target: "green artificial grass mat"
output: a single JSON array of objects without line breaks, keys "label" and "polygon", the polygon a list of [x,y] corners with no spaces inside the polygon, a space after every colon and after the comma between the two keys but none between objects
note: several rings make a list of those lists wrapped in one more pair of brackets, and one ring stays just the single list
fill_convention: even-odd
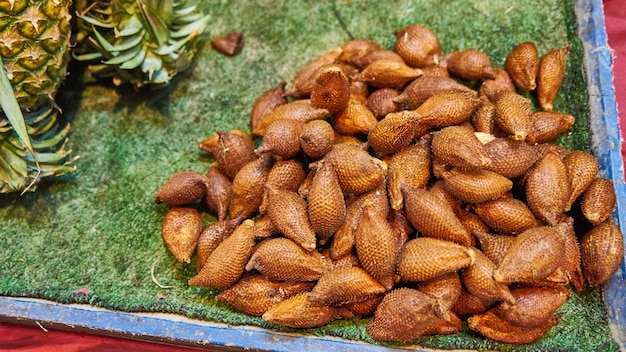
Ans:
[{"label": "green artificial grass mat", "polygon": [[[522,41],[534,41],[538,46],[540,55],[571,43],[572,49],[567,57],[567,73],[554,109],[577,117],[573,130],[559,141],[567,148],[589,150],[588,134],[589,118],[581,44],[577,36],[573,0],[520,0],[512,2],[506,0],[338,1],[240,1],[203,2],[203,10],[213,18],[192,66],[165,88],[136,90],[92,78],[81,64],[72,63],[69,76],[58,96],[58,103],[63,109],[63,119],[71,123],[70,146],[78,172],[41,183],[35,193],[0,195],[0,295],[45,298],[64,303],[86,303],[122,311],[172,312],[191,317],[233,324],[251,324],[282,331],[292,331],[237,312],[227,305],[215,301],[216,290],[187,286],[187,280],[195,275],[195,262],[186,265],[177,263],[164,246],[160,233],[161,223],[168,206],[153,203],[154,192],[174,173],[184,170],[206,172],[212,160],[197,149],[197,143],[218,130],[249,129],[249,115],[253,102],[264,91],[284,80],[290,82],[301,67],[321,54],[348,41],[350,37],[371,39],[391,50],[395,39],[391,32],[413,23],[427,25],[439,36],[444,52],[462,49],[479,49],[488,54],[494,66],[502,66],[510,49]],[[415,342],[425,347],[449,349],[455,348],[494,349],[513,351],[617,351],[619,346],[611,339],[600,287],[576,294],[557,312],[562,321],[535,344],[516,346],[488,341],[467,329],[450,336],[425,336]],[[356,318],[334,322],[322,328],[299,330],[303,334],[325,334],[374,343],[365,332],[365,319]],[[243,51],[235,57],[223,56],[211,48],[207,39],[233,31],[243,31],[245,44]],[[153,267],[156,280],[172,288],[159,288],[150,277]],[[204,214],[205,226],[216,219]]]}]

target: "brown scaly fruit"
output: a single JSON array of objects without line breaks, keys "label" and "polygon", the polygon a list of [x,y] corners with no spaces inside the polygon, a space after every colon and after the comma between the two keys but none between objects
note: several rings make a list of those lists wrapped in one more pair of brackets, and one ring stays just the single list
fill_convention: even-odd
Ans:
[{"label": "brown scaly fruit", "polygon": [[200,286],[218,289],[225,289],[236,283],[244,272],[244,268],[250,256],[254,243],[253,221],[248,219],[243,221],[233,232],[233,233],[220,243],[207,258],[205,263],[197,275],[188,280],[188,284],[192,286]]},{"label": "brown scaly fruit", "polygon": [[561,263],[565,251],[564,244],[559,234],[555,228],[548,226],[541,226],[526,230],[517,236],[508,249],[497,267],[493,272],[493,278],[498,282],[506,283],[532,281],[533,280],[541,280],[547,277],[557,269]]},{"label": "brown scaly fruit", "polygon": [[378,341],[410,341],[415,339],[422,335],[438,319],[434,313],[435,301],[425,294],[415,289],[403,287],[394,290],[385,295],[375,312],[374,317],[370,319],[366,327],[367,333],[374,339]]},{"label": "brown scaly fruit", "polygon": [[336,173],[330,165],[322,160],[318,162],[316,172],[311,185],[307,199],[307,213],[312,228],[318,236],[319,243],[324,245],[343,223],[346,213],[346,206]]},{"label": "brown scaly fruit", "polygon": [[287,238],[278,237],[264,240],[256,246],[252,255],[245,268],[248,271],[256,270],[265,276],[273,280],[282,281],[317,281],[330,267],[322,259],[316,251],[306,251],[299,245],[293,241]]},{"label": "brown scaly fruit", "polygon": [[540,59],[537,80],[537,97],[540,105],[543,110],[551,111],[553,107],[553,103],[561,86],[563,78],[565,74],[565,60],[566,56],[570,50],[571,45],[567,45],[565,48],[555,49],[547,53]]},{"label": "brown scaly fruit", "polygon": [[206,176],[190,170],[177,173],[170,177],[157,192],[154,199],[155,203],[165,203],[169,205],[183,205],[193,203],[206,195],[208,186],[208,179]]},{"label": "brown scaly fruit", "polygon": [[176,206],[169,209],[164,218],[162,225],[162,237],[167,247],[177,260],[182,263],[189,263],[198,243],[198,239],[202,230],[202,219],[199,212],[195,208]]},{"label": "brown scaly fruit", "polygon": [[594,286],[600,285],[609,279],[621,264],[624,254],[624,238],[621,231],[613,219],[609,218],[602,223],[596,225],[581,237],[580,245],[582,265],[584,277],[587,282]]},{"label": "brown scaly fruit", "polygon": [[256,275],[241,279],[236,284],[217,295],[216,300],[228,303],[244,313],[254,316],[261,316],[274,305],[287,299],[297,294],[310,290],[314,284],[307,282],[283,282],[273,281],[260,275]]},{"label": "brown scaly fruit", "polygon": [[510,51],[505,60],[505,68],[506,70],[517,87],[521,89],[530,91],[536,89],[536,80],[539,69],[539,60],[538,49],[534,42],[527,41],[519,44]]},{"label": "brown scaly fruit", "polygon": [[308,292],[303,292],[273,306],[261,317],[265,320],[272,323],[295,328],[309,328],[321,326],[341,317],[352,317],[352,313],[344,308],[333,307],[318,303],[310,302]]},{"label": "brown scaly fruit", "polygon": [[478,332],[484,336],[492,340],[513,344],[529,344],[541,338],[547,331],[558,323],[558,318],[552,316],[540,325],[532,328],[524,328],[511,323],[497,315],[493,308],[485,313],[473,316],[468,319],[468,325],[470,329]]},{"label": "brown scaly fruit", "polygon": [[403,247],[399,255],[397,271],[403,281],[408,282],[417,282],[429,280],[450,272],[453,272],[471,265],[474,261],[475,254],[473,249],[451,242],[425,237],[419,237],[407,242]]},{"label": "brown scaly fruit", "polygon": [[388,290],[392,288],[398,279],[395,271],[397,260],[397,255],[401,247],[399,239],[394,234],[394,230],[387,220],[386,214],[383,214],[370,204],[366,204],[363,210],[355,235],[355,243],[358,258],[363,267],[373,278],[377,280]]},{"label": "brown scaly fruit", "polygon": [[319,279],[311,291],[309,297],[309,301],[334,306],[363,301],[381,294],[385,292],[386,288],[377,281],[364,270],[359,267],[338,267],[324,273]]}]

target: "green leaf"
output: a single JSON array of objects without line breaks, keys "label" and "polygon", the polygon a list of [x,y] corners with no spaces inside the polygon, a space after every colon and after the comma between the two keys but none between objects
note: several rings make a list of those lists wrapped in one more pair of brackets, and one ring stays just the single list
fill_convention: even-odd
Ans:
[{"label": "green leaf", "polygon": [[178,18],[182,16],[188,15],[195,12],[194,11],[198,8],[197,7],[196,5],[192,5],[185,8],[177,9],[175,9],[175,14],[176,18]]},{"label": "green leaf", "polygon": [[197,21],[188,24],[176,31],[171,33],[171,38],[181,38],[189,35],[195,32],[197,35],[201,35],[207,27],[209,23],[210,16],[208,15]]},{"label": "green leaf", "polygon": [[137,45],[127,50],[126,50],[122,52],[118,55],[113,57],[112,59],[105,61],[106,64],[113,65],[119,65],[128,61],[132,59],[138,55],[143,51],[143,46],[141,45]]},{"label": "green leaf", "polygon": [[33,152],[29,137],[27,133],[24,117],[17,101],[11,84],[4,68],[4,64],[2,64],[0,68],[0,105],[13,128],[31,153]]},{"label": "green leaf", "polygon": [[[110,44],[105,38],[101,36],[97,36],[98,40],[103,47],[110,53],[117,52],[122,52],[128,50],[137,46],[141,43],[144,37],[145,32],[140,32],[140,34],[117,41],[118,42],[114,44]],[[104,41],[104,43],[101,42]]]},{"label": "green leaf", "polygon": [[67,136],[70,129],[70,125],[68,122],[64,128],[59,131],[54,135],[50,137],[48,136],[43,140],[39,141],[34,139],[33,144],[34,148],[39,150],[43,149],[52,148],[63,140]]},{"label": "green leaf", "polygon": [[113,45],[109,43],[99,31],[94,27],[93,28],[94,34],[96,38],[97,42],[105,51],[109,52],[113,52]]},{"label": "green leaf", "polygon": [[162,66],[162,60],[151,52],[148,52],[145,59],[143,61],[141,67],[141,71],[148,74],[148,80],[153,84],[153,73],[160,70]]},{"label": "green leaf", "polygon": [[159,13],[166,24],[171,24],[174,17],[174,5],[173,0],[156,0],[157,4],[157,6],[151,6]]},{"label": "green leaf", "polygon": [[[34,156],[34,151],[30,141],[23,115],[16,98],[4,67],[4,63],[0,67],[0,104],[11,125],[30,153]],[[6,172],[11,176],[8,171]]]},{"label": "green leaf", "polygon": [[[43,164],[47,163],[54,164],[55,164],[63,160],[67,155],[64,153],[55,152],[57,153],[37,153],[37,160]],[[34,161],[32,157],[28,156],[26,159],[29,161]]]},{"label": "green leaf", "polygon": [[134,15],[127,21],[122,29],[117,32],[116,36],[120,37],[124,37],[136,35],[138,33],[142,30],[143,30],[143,24],[140,19],[136,16]]},{"label": "green leaf", "polygon": [[102,54],[98,52],[83,54],[79,55],[72,51],[72,57],[77,60],[80,61],[92,61],[97,59],[101,59],[103,56]]},{"label": "green leaf", "polygon": [[165,45],[165,43],[169,40],[170,36],[170,31],[167,24],[164,20],[155,9],[150,7],[139,0],[137,0],[143,17],[147,24],[146,26],[159,46]]},{"label": "green leaf", "polygon": [[[27,174],[27,164],[20,150],[11,144],[6,142],[0,149],[0,158],[3,158],[10,166],[20,177],[18,178],[24,178]],[[31,157],[31,161],[35,161],[30,154],[27,155]]]},{"label": "green leaf", "polygon": [[120,67],[122,69],[129,70],[137,68],[142,63],[146,56],[147,50],[148,50],[144,45],[137,55],[121,64]]},{"label": "green leaf", "polygon": [[168,73],[164,70],[160,70],[156,71],[154,75],[153,74],[152,82],[158,84],[162,83],[166,83],[169,81],[169,77]]},{"label": "green leaf", "polygon": [[76,15],[81,19],[90,24],[100,27],[110,29],[116,28],[114,23],[106,23],[94,18],[84,15],[86,16],[80,16],[80,14]]}]

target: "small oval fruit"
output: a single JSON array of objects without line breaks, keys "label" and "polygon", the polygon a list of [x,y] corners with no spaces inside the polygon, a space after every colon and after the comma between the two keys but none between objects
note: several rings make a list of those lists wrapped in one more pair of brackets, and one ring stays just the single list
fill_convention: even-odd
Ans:
[{"label": "small oval fruit", "polygon": [[256,99],[252,107],[250,117],[250,127],[253,134],[259,136],[259,126],[265,117],[279,106],[287,104],[287,100],[285,96],[285,91],[286,81],[281,81],[278,85],[265,91]]},{"label": "small oval fruit", "polygon": [[433,134],[431,145],[433,155],[441,160],[445,164],[462,168],[477,169],[487,167],[491,164],[491,160],[484,146],[472,131],[466,127],[460,126],[450,126],[443,128]]},{"label": "small oval fruit", "polygon": [[515,140],[526,140],[531,132],[532,124],[532,110],[530,100],[514,92],[503,92],[495,103],[496,119],[496,123],[499,128]]},{"label": "small oval fruit", "polygon": [[545,143],[552,142],[561,135],[570,129],[573,125],[575,121],[575,116],[553,111],[537,111],[532,113],[532,121],[529,141],[530,140],[534,143]]},{"label": "small oval fruit", "polygon": [[394,46],[394,51],[400,55],[408,65],[419,68],[435,64],[439,61],[442,51],[440,43],[435,33],[427,27],[415,24],[412,24],[392,33],[397,37]]},{"label": "small oval fruit", "polygon": [[526,230],[541,225],[526,204],[518,199],[510,197],[505,198],[497,199],[479,204],[474,205],[474,210],[488,226],[496,232],[503,235],[516,235]]},{"label": "small oval fruit", "polygon": [[603,222],[610,217],[617,203],[617,198],[615,192],[615,187],[611,179],[598,177],[592,181],[583,194],[581,198],[581,207],[583,215],[590,223],[597,225]]},{"label": "small oval fruit", "polygon": [[365,204],[355,234],[355,240],[356,250],[359,261],[364,269],[375,279],[379,281],[386,289],[391,289],[397,281],[397,276],[395,272],[397,260],[397,255],[401,247],[398,238],[394,235],[394,230],[387,220],[387,216],[376,209],[376,207],[369,204]]},{"label": "small oval fruit", "polygon": [[415,289],[403,287],[395,289],[386,294],[376,310],[374,315],[367,324],[366,329],[367,333],[375,340],[380,341],[409,341],[414,340],[420,336],[438,319],[434,314],[434,302],[429,296]]},{"label": "small oval fruit", "polygon": [[419,237],[409,241],[402,248],[398,262],[397,272],[401,277],[402,281],[409,282],[415,282],[426,281],[437,277],[447,273],[456,271],[469,266],[474,262],[474,251],[468,247],[451,242],[425,237]]},{"label": "small oval fruit", "polygon": [[316,248],[316,236],[311,226],[307,213],[307,203],[295,192],[277,188],[271,185],[265,185],[268,192],[267,209],[267,214],[275,226],[283,235],[299,244],[306,250],[311,251]]},{"label": "small oval fruit", "polygon": [[344,308],[334,307],[309,301],[309,292],[302,292],[274,305],[261,316],[266,321],[280,325],[296,328],[311,328],[321,326],[342,317],[351,317],[352,315],[349,311]]},{"label": "small oval fruit", "polygon": [[471,236],[460,221],[449,204],[434,194],[425,189],[413,188],[407,185],[402,185],[401,190],[403,195],[406,213],[409,220],[415,229],[416,229],[424,236],[449,241],[463,245],[468,246],[472,244],[472,240]]},{"label": "small oval fruit", "polygon": [[242,49],[244,44],[244,40],[242,32],[234,32],[222,36],[211,38],[210,42],[211,42],[212,47],[222,54],[229,56],[234,56],[240,53]]},{"label": "small oval fruit", "polygon": [[377,119],[381,119],[390,113],[397,112],[399,109],[399,104],[393,100],[400,94],[397,90],[392,88],[382,88],[376,90],[369,95],[367,99],[366,106],[372,113]]},{"label": "small oval fruit", "polygon": [[410,144],[414,137],[414,131],[418,121],[415,116],[411,111],[401,111],[394,113],[389,113],[372,128],[368,134],[368,143],[377,155],[386,155],[395,153],[399,151]]},{"label": "small oval fruit", "polygon": [[322,160],[317,163],[317,169],[310,188],[307,199],[307,213],[311,227],[316,234],[321,245],[324,245],[343,223],[346,215],[346,206],[341,188],[336,173],[330,164]]},{"label": "small oval fruit", "polygon": [[480,101],[475,92],[444,92],[433,95],[421,104],[418,108],[414,110],[420,118],[420,123],[431,128],[439,128],[461,124],[469,119],[479,105]]},{"label": "small oval fruit", "polygon": [[232,187],[232,195],[229,207],[229,214],[231,218],[243,217],[246,218],[258,211],[263,199],[263,188],[269,175],[274,159],[272,155],[266,154],[246,164],[236,175],[233,180]]},{"label": "small oval fruit", "polygon": [[331,124],[330,124],[324,120],[314,120],[304,124],[300,138],[300,144],[304,153],[312,158],[317,159],[321,158],[332,149],[332,145],[334,144],[335,132]]},{"label": "small oval fruit", "polygon": [[315,281],[319,279],[323,273],[329,270],[329,266],[320,258],[319,253],[305,250],[298,244],[288,238],[280,237],[264,239],[256,246],[249,260],[245,266],[246,271],[256,270],[269,279],[279,281]]},{"label": "small oval fruit", "polygon": [[553,103],[561,86],[565,73],[565,59],[572,45],[567,45],[566,47],[552,50],[547,53],[540,59],[537,80],[537,97],[540,105],[543,110],[551,111],[553,107]]},{"label": "small oval fruit", "polygon": [[196,271],[199,272],[209,256],[221,242],[231,235],[243,220],[240,217],[235,219],[223,220],[215,222],[203,229],[199,236],[197,244],[196,263]]},{"label": "small oval fruit", "polygon": [[568,206],[568,202],[570,197],[570,185],[567,174],[567,170],[560,156],[555,152],[550,152],[537,162],[537,164],[526,174],[525,187],[525,192],[527,204],[533,213],[541,220],[550,225],[555,225],[559,222]]},{"label": "small oval fruit", "polygon": [[324,159],[328,161],[336,172],[342,190],[344,195],[365,193],[374,189],[383,181],[387,171],[387,167],[386,163],[379,159],[372,156],[358,145],[344,143],[340,144],[336,144]]},{"label": "small oval fruit", "polygon": [[377,88],[391,88],[400,89],[408,82],[422,75],[422,70],[418,68],[414,68],[410,67],[403,62],[400,62],[396,60],[382,58],[371,63],[361,71],[356,80],[366,82],[370,85]]},{"label": "small oval fruit", "polygon": [[345,109],[350,98],[350,80],[339,65],[329,65],[321,68],[316,74],[316,81],[310,96],[311,107],[325,109],[331,114],[335,114],[340,112]]},{"label": "small oval fruit", "polygon": [[540,280],[544,279],[558,268],[564,255],[564,244],[555,228],[548,226],[540,226],[526,230],[517,236],[510,246],[502,259],[493,273],[493,277],[497,282],[506,283]]},{"label": "small oval fruit", "polygon": [[320,303],[331,306],[336,306],[351,303],[360,302],[379,295],[385,292],[386,288],[373,278],[366,271],[359,267],[338,267],[328,271],[321,276],[311,291],[309,297],[310,302]]},{"label": "small oval fruit", "polygon": [[256,275],[241,279],[234,285],[218,294],[215,298],[219,302],[226,302],[241,311],[249,315],[256,316],[261,316],[274,305],[287,299],[295,295],[308,291],[312,288],[313,284],[309,282],[281,282],[273,281],[260,275]]},{"label": "small oval fruit", "polygon": [[455,197],[467,203],[480,203],[497,199],[503,196],[513,188],[513,181],[497,173],[486,170],[466,170],[459,168],[455,168],[443,172],[442,176],[446,190]]},{"label": "small oval fruit", "polygon": [[293,158],[299,153],[301,148],[300,137],[305,123],[301,121],[287,118],[281,118],[275,120],[268,125],[265,130],[262,139],[262,143],[255,151],[257,154],[270,153],[282,159],[289,159]]},{"label": "small oval fruit", "polygon": [[531,91],[536,88],[536,80],[539,69],[539,56],[537,47],[535,43],[531,41],[527,41],[519,44],[510,51],[505,60],[505,68],[506,70],[517,87],[521,89]]},{"label": "small oval fruit", "polygon": [[343,111],[332,116],[331,121],[335,131],[340,134],[350,136],[358,136],[367,134],[376,124],[377,120],[376,118],[361,99],[355,95],[351,95],[346,107]]},{"label": "small oval fruit", "polygon": [[533,328],[541,326],[552,317],[557,310],[569,299],[570,295],[568,290],[561,287],[557,288],[539,287],[523,287],[512,289],[510,292],[515,302],[504,302],[496,307],[494,311],[495,314],[514,325],[526,328]]},{"label": "small oval fruit", "polygon": [[585,280],[590,284],[594,286],[599,286],[610,278],[617,270],[623,260],[624,254],[624,238],[621,231],[612,218],[609,218],[602,223],[595,226],[581,237],[580,244],[582,267]]},{"label": "small oval fruit", "polygon": [[444,56],[447,68],[451,75],[467,80],[490,79],[495,78],[493,68],[489,56],[479,50],[469,49],[464,50],[460,50],[449,53]]},{"label": "small oval fruit", "polygon": [[331,64],[338,60],[343,51],[339,46],[330,50],[322,54],[302,67],[295,76],[289,89],[284,95],[298,99],[302,99],[310,96],[312,90],[315,83],[315,75],[318,69],[326,65]]},{"label": "small oval fruit", "polygon": [[213,250],[197,275],[188,280],[188,284],[192,286],[200,286],[217,289],[225,289],[236,283],[244,272],[244,268],[250,256],[254,244],[253,221],[248,219],[243,221],[236,229]]},{"label": "small oval fruit", "polygon": [[576,200],[589,186],[596,178],[600,167],[598,160],[590,153],[580,150],[574,150],[563,159],[563,162],[566,168],[570,189],[570,194],[565,211],[569,211],[572,205]]},{"label": "small oval fruit", "polygon": [[199,212],[195,208],[179,206],[173,206],[167,212],[162,223],[162,237],[168,249],[174,256],[178,262],[185,263],[189,263],[198,243],[198,239],[202,230],[202,219]]},{"label": "small oval fruit", "polygon": [[206,175],[207,181],[207,188],[206,195],[204,198],[204,203],[208,210],[216,214],[220,221],[225,219],[228,213],[229,207],[232,197],[232,181],[215,166],[211,166]]},{"label": "small oval fruit", "polygon": [[156,203],[165,203],[169,205],[183,205],[192,203],[207,195],[208,180],[206,176],[193,171],[182,171],[175,174],[168,179],[155,194],[154,201]]}]

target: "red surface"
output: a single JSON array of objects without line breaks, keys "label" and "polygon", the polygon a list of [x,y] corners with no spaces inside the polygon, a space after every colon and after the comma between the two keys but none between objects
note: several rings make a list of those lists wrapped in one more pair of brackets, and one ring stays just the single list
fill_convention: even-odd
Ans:
[{"label": "red surface", "polygon": [[[121,351],[168,352],[189,352],[198,351],[197,349],[185,348],[159,344],[135,341],[127,339],[102,336],[93,334],[73,332],[51,329],[45,331],[41,328],[37,327],[6,323],[0,323],[0,351],[38,352],[51,351],[67,352],[82,351],[98,352]],[[626,128],[626,114],[619,113],[619,107],[626,107],[626,7],[623,0],[605,0],[605,20],[609,46],[614,50],[614,79],[620,124],[620,128],[623,132]],[[626,149],[622,145],[622,155]]]},{"label": "red surface", "polygon": [[[626,111],[626,7],[623,0],[604,0],[605,13],[605,22],[608,39],[608,43],[614,54],[614,71],[613,69],[616,99],[619,117],[620,130],[623,136],[626,128],[626,113],[620,111],[620,106],[622,111]],[[622,143],[622,156],[626,155],[626,146]]]},{"label": "red surface", "polygon": [[5,323],[0,323],[0,351],[39,352],[49,351],[60,352],[77,352],[81,351],[98,352],[131,351],[154,352],[198,352],[198,349],[178,347],[162,344],[145,342],[99,335],[51,329],[46,329],[36,326],[28,326],[19,324]]}]

